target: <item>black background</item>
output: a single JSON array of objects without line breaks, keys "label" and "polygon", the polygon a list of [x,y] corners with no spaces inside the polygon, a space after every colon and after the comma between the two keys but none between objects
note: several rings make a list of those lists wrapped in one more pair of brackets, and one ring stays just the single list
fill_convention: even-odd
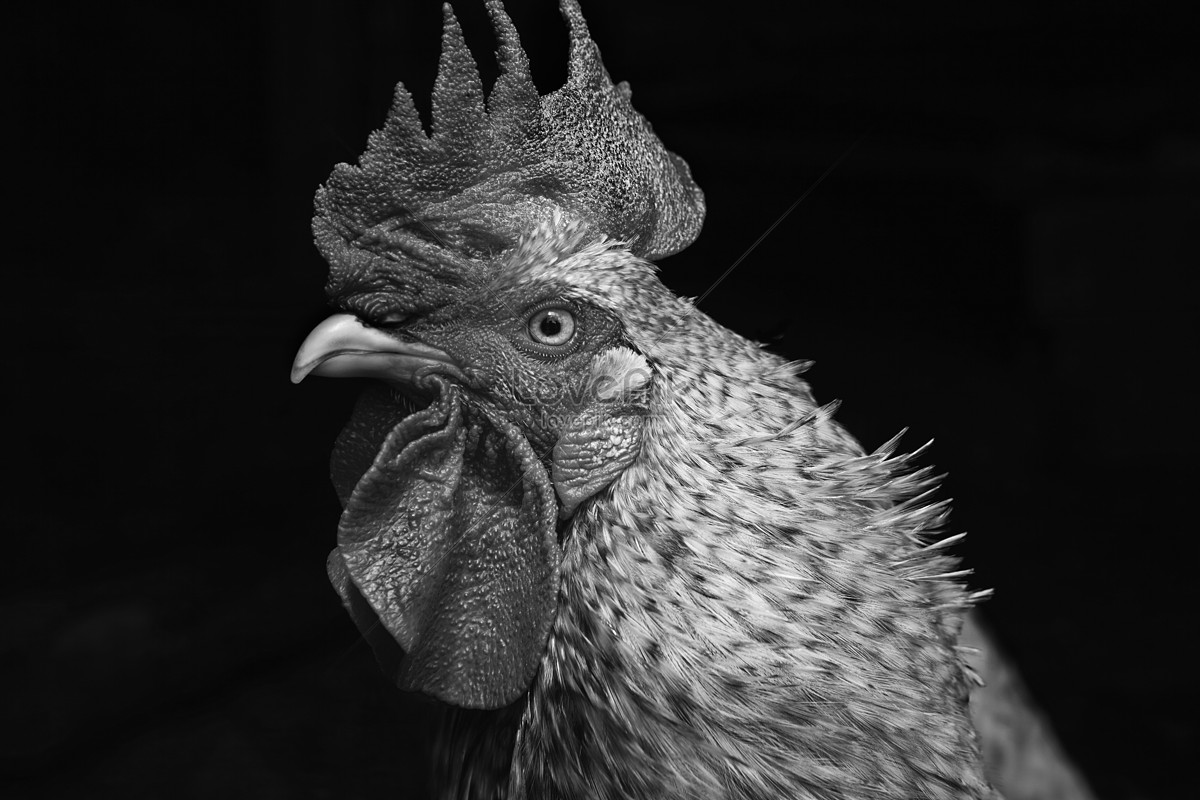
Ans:
[{"label": "black background", "polygon": [[[974,584],[998,589],[985,611],[1102,798],[1170,798],[1181,788],[1196,746],[1191,580],[1197,551],[1190,507],[1197,440],[1190,374],[1195,367],[1200,161],[1195,45],[1182,14],[1135,3],[750,3],[721,5],[590,1],[584,8],[613,79],[631,81],[635,102],[670,148],[687,158],[709,202],[700,240],[662,265],[665,282],[725,324],[792,357],[817,360],[810,377],[821,400],[844,399],[839,417],[872,448],[906,425],[910,448],[935,437],[929,460],[945,470]],[[339,510],[326,476],[327,453],[355,395],[349,381],[287,382],[292,354],[323,313],[323,267],[308,233],[312,192],[337,161],[352,161],[385,115],[393,83],[403,79],[426,105],[439,51],[440,9],[434,2],[272,2],[210,4],[49,4],[8,13],[9,152],[4,351],[12,431],[0,626],[4,797],[414,797],[427,728],[403,709],[344,616],[323,574]],[[551,0],[509,3],[543,92],[565,77],[566,33]],[[458,2],[459,15],[491,81],[490,36],[481,2]],[[749,247],[840,158],[840,164],[750,253]],[[714,279],[747,255],[709,295]]]}]

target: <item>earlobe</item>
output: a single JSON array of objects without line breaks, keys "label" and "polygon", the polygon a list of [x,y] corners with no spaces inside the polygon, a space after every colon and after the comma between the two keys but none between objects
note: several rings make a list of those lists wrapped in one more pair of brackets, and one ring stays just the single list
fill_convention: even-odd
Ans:
[{"label": "earlobe", "polygon": [[581,503],[606,487],[636,458],[642,443],[642,427],[648,411],[650,368],[643,356],[622,346],[605,351],[592,362],[589,402],[561,433],[553,451],[551,477],[560,504],[559,517],[565,519],[572,515]]},{"label": "earlobe", "polygon": [[640,450],[643,416],[622,416],[605,418],[594,418],[587,423],[566,431],[560,438],[553,451],[552,481],[560,502],[559,517],[564,519],[572,515],[581,503],[609,485],[634,459]]}]

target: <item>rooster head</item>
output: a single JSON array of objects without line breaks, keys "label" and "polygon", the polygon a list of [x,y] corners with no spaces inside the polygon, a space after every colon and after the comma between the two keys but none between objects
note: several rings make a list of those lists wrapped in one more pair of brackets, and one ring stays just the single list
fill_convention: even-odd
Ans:
[{"label": "rooster head", "polygon": [[[315,197],[314,240],[330,267],[327,291],[337,312],[314,330],[301,347],[292,370],[294,382],[309,375],[374,377],[334,449],[332,476],[344,509],[328,573],[367,639],[400,645],[396,658],[381,658],[400,686],[464,708],[497,708],[523,695],[538,668],[557,606],[561,529],[578,507],[609,485],[638,454],[654,368],[638,347],[662,290],[649,261],[685,248],[700,231],[705,203],[683,160],[664,149],[645,119],[632,108],[628,85],[611,83],[575,0],[561,0],[571,43],[568,82],[550,95],[538,96],[514,27],[497,0],[486,4],[496,35],[500,76],[485,100],[477,69],[449,6],[445,6],[442,54],[433,94],[432,133],[427,135],[402,84],[383,128],[372,135],[357,165],[340,164]],[[641,327],[631,332],[633,305],[640,309]]]}]

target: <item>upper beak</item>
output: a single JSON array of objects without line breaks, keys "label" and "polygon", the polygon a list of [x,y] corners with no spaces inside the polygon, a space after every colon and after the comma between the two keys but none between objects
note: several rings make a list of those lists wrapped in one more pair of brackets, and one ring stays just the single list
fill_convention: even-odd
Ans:
[{"label": "upper beak", "polygon": [[296,355],[291,372],[292,383],[298,383],[310,374],[331,377],[369,377],[412,385],[431,369],[459,373],[454,360],[444,351],[422,343],[401,341],[349,314],[335,314],[322,322],[307,336]]}]

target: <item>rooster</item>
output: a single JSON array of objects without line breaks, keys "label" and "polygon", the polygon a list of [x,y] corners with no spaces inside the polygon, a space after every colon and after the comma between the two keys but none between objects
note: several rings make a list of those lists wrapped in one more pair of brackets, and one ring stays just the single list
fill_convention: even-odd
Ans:
[{"label": "rooster", "polygon": [[571,46],[568,82],[545,98],[537,94],[515,29],[498,0],[488,3],[501,73],[488,97],[448,5],[429,135],[402,84],[386,121],[355,166],[340,164],[316,195],[313,234],[330,268],[327,292],[337,312],[308,335],[295,359],[293,381],[312,375],[374,377],[335,446],[331,474],[344,509],[327,570],[347,609],[399,688],[432,698],[440,715],[433,780],[445,798],[995,798],[967,703],[976,680],[959,642],[965,613],[984,593],[971,594],[940,530],[948,509],[930,499],[937,480],[892,442],[868,454],[813,397],[800,364],[786,361],[714,322],[659,282],[652,262],[686,247],[700,231],[705,202],[684,161],[666,150],[631,104],[628,85],[611,83],[575,0],[562,0]]}]

